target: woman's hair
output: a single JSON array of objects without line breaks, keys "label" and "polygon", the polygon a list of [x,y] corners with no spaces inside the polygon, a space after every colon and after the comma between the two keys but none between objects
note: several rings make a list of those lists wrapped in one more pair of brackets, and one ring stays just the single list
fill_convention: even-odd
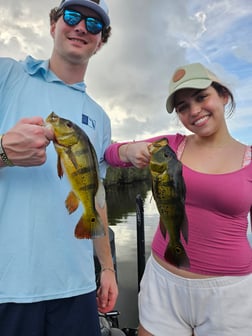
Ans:
[{"label": "woman's hair", "polygon": [[212,82],[211,86],[216,90],[220,97],[221,96],[229,96],[229,102],[228,104],[229,108],[227,112],[227,117],[233,116],[232,115],[235,109],[236,105],[233,94],[232,93],[228,88],[224,86],[219,83],[215,82]]},{"label": "woman's hair", "polygon": [[[63,13],[63,9],[59,10],[58,7],[56,7],[52,9],[49,14],[50,22],[51,26],[54,22],[55,24]],[[105,43],[109,40],[108,39],[111,35],[111,28],[110,26],[105,28],[102,31],[102,42]]]}]

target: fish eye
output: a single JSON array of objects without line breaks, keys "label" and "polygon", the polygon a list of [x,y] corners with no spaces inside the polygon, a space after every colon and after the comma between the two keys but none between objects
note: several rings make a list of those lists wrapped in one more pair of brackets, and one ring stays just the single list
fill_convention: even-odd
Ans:
[{"label": "fish eye", "polygon": [[182,249],[178,246],[177,245],[175,249],[176,253],[177,255],[178,253],[178,255],[182,253]]},{"label": "fish eye", "polygon": [[72,128],[73,125],[71,121],[69,121],[66,123],[67,127]]}]

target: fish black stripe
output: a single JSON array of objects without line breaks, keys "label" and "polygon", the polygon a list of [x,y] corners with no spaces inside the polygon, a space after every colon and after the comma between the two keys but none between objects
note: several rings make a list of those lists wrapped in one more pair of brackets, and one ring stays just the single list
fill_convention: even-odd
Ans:
[{"label": "fish black stripe", "polygon": [[79,149],[78,151],[77,148],[74,152],[75,155],[78,156],[85,154],[86,154],[90,151],[89,150],[88,148],[82,148],[84,149]]},{"label": "fish black stripe", "polygon": [[77,176],[81,174],[91,173],[89,172],[93,171],[93,167],[84,167],[79,169],[78,169],[70,175],[74,176],[73,177]]},{"label": "fish black stripe", "polygon": [[87,184],[89,185],[84,185],[79,188],[79,190],[83,190],[84,191],[88,190],[92,190],[96,188],[96,185],[94,184]]}]

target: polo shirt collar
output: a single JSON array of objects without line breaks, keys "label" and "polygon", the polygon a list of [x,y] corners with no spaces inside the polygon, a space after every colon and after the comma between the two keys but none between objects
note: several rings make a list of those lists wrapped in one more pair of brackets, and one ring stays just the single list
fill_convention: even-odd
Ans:
[{"label": "polo shirt collar", "polygon": [[76,83],[72,84],[67,84],[65,83],[54,74],[49,68],[49,60],[39,60],[35,59],[31,56],[27,56],[25,60],[23,61],[22,62],[25,69],[28,74],[32,76],[39,74],[48,82],[59,82],[74,89],[84,92],[86,91],[86,84],[83,82]]}]

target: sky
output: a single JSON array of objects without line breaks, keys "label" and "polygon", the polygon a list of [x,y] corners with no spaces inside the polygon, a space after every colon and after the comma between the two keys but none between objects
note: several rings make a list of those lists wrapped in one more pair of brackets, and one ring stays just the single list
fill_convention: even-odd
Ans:
[{"label": "sky", "polygon": [[[177,67],[187,63],[200,62],[217,74],[227,84],[234,94],[236,102],[236,110],[233,116],[227,119],[231,134],[237,139],[247,144],[252,144],[252,119],[250,113],[252,102],[252,0],[246,0],[133,0],[107,0],[111,20],[112,34],[108,42],[90,61],[85,80],[87,91],[106,111],[111,119],[112,131],[112,139],[116,141],[145,139],[151,136],[163,134],[186,133],[178,120],[176,114],[168,115],[165,108],[168,89],[169,78]],[[52,40],[49,30],[49,13],[52,8],[58,6],[60,1],[48,0],[35,1],[31,0],[16,1],[12,0],[0,0],[0,55],[14,58],[18,60],[23,59],[29,54],[36,58],[43,59],[49,58],[52,50]]]}]

